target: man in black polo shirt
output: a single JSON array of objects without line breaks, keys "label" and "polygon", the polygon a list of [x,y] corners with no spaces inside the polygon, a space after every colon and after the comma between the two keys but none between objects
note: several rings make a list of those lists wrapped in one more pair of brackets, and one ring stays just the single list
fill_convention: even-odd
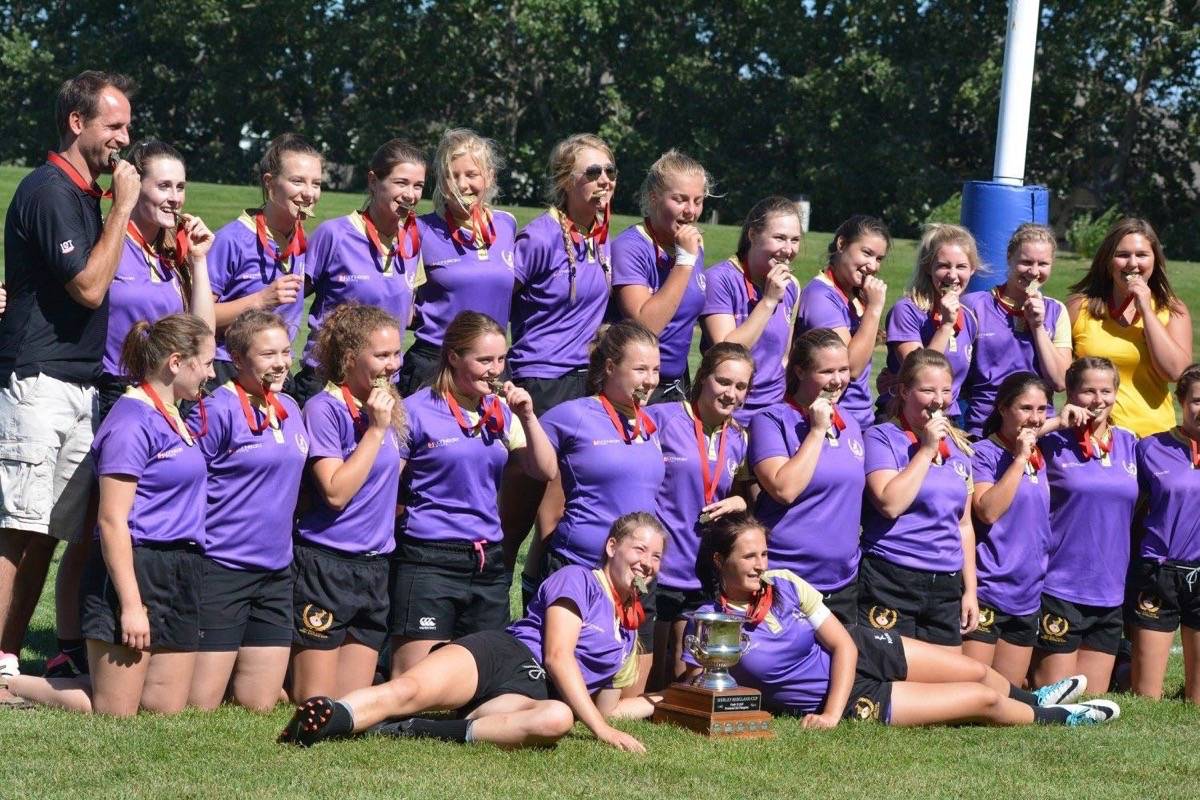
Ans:
[{"label": "man in black polo shirt", "polygon": [[[93,435],[92,416],[108,318],[108,290],[116,270],[129,218],[139,192],[139,176],[128,162],[110,163],[119,149],[129,145],[130,81],[122,75],[87,71],[63,83],[54,109],[60,137],[59,151],[20,181],[5,219],[6,312],[0,323],[0,673],[17,669],[13,653],[18,652],[58,541],[80,541],[93,477],[89,450]],[[60,570],[57,595],[61,637],[78,640],[77,604],[80,564],[76,554],[74,569],[65,563]],[[102,222],[97,176],[112,171],[112,207]]]}]

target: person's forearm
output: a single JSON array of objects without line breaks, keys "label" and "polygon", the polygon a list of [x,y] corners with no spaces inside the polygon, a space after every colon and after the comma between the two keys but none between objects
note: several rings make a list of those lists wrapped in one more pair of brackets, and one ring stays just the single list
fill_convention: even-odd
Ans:
[{"label": "person's forearm", "polygon": [[92,309],[98,308],[103,302],[117,270],[129,220],[128,212],[123,213],[114,206],[105,222],[100,238],[92,248],[83,270],[67,283],[67,293],[79,304]]}]

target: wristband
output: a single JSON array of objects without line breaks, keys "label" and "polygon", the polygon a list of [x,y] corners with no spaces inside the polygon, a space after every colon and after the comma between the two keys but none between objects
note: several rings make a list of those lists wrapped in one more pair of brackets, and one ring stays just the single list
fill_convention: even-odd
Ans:
[{"label": "wristband", "polygon": [[675,254],[674,261],[674,266],[685,266],[690,268],[695,266],[698,256],[687,251],[677,246]]}]

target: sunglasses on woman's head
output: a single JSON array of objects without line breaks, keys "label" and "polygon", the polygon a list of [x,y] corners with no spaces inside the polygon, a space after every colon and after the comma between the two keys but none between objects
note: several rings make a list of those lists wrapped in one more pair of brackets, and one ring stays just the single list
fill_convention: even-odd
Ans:
[{"label": "sunglasses on woman's head", "polygon": [[582,171],[582,175],[589,181],[596,181],[603,174],[611,180],[617,180],[618,171],[615,165],[611,164],[604,165],[592,164]]}]

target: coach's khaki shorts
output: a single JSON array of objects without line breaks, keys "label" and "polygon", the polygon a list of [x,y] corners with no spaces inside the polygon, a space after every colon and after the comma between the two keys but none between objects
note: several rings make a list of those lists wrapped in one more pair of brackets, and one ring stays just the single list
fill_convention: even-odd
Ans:
[{"label": "coach's khaki shorts", "polygon": [[90,449],[93,438],[93,417],[96,400],[96,388],[59,380],[43,374],[19,379],[14,373],[6,386],[0,387],[0,528],[42,533],[67,542],[80,539],[94,475]]}]

